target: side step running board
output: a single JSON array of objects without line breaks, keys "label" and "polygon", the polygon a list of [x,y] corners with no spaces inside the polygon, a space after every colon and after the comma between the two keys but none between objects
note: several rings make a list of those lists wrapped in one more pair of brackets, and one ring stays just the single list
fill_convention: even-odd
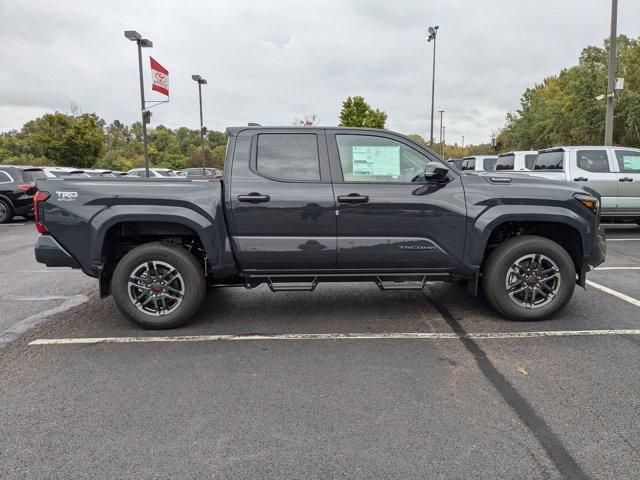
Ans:
[{"label": "side step running board", "polygon": [[317,287],[318,281],[318,277],[316,276],[309,282],[274,282],[271,277],[267,277],[267,283],[272,292],[283,291],[313,291]]},{"label": "side step running board", "polygon": [[375,282],[380,289],[384,291],[391,290],[422,290],[426,283],[426,276],[416,276],[413,280],[405,279],[400,279],[396,276],[391,278],[382,276],[376,276]]}]

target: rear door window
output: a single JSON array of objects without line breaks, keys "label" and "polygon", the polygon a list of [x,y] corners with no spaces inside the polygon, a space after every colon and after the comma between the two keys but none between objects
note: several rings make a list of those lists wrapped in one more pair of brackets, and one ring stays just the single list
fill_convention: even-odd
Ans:
[{"label": "rear door window", "polygon": [[536,160],[538,156],[537,154],[526,154],[525,157],[525,168],[529,170],[533,170],[536,163]]},{"label": "rear door window", "polygon": [[496,171],[505,170],[514,170],[515,156],[514,154],[499,156],[496,162]]},{"label": "rear door window", "polygon": [[0,171],[0,183],[11,183],[12,181],[12,180],[9,174],[3,171]]},{"label": "rear door window", "polygon": [[495,171],[496,167],[497,157],[491,157],[483,159],[483,163],[484,171]]},{"label": "rear door window", "polygon": [[616,150],[615,152],[619,166],[620,172],[633,173],[640,173],[640,151],[622,150]]},{"label": "rear door window", "polygon": [[564,151],[551,151],[549,152],[543,152],[537,155],[537,157],[535,161],[534,170],[563,170],[564,158]]},{"label": "rear door window", "polygon": [[461,168],[461,170],[465,171],[468,170],[474,170],[475,168],[475,159],[465,159],[467,160],[463,160]]},{"label": "rear door window", "polygon": [[606,150],[579,150],[576,152],[577,160],[577,164],[580,169],[591,172],[610,172],[608,156]]},{"label": "rear door window", "polygon": [[258,134],[256,167],[259,174],[278,180],[287,181],[320,181],[320,169],[317,136],[313,134],[279,134]]}]

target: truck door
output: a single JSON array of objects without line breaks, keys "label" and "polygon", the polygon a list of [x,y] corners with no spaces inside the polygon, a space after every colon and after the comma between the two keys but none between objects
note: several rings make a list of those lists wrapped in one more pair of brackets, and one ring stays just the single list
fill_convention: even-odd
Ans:
[{"label": "truck door", "polygon": [[618,200],[618,179],[614,167],[613,160],[608,154],[607,149],[585,149],[575,151],[575,162],[571,162],[570,180],[574,181],[583,185],[590,187],[601,195],[603,215],[604,214],[617,212]]},{"label": "truck door", "polygon": [[619,170],[618,177],[618,190],[619,194],[618,203],[618,212],[622,214],[627,214],[640,217],[640,150],[628,149],[616,149],[614,152],[617,165]]},{"label": "truck door", "polygon": [[247,129],[238,135],[234,152],[230,185],[230,195],[232,218],[231,234],[242,270],[315,270],[336,268],[336,228],[334,195],[330,179],[324,130],[317,129],[301,130],[283,129]]},{"label": "truck door", "polygon": [[[366,133],[355,130],[327,131],[327,135],[337,209],[338,268],[351,270],[398,271],[450,270],[459,264],[464,252],[466,221],[466,207],[461,175],[402,137],[384,132]],[[424,181],[425,166],[432,161],[436,161],[449,169],[446,183],[435,184]]]}]

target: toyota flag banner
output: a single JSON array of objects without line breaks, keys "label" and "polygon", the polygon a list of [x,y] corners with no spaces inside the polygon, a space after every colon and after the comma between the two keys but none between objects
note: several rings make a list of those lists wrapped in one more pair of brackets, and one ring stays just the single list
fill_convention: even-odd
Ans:
[{"label": "toyota flag banner", "polygon": [[164,95],[169,96],[169,71],[150,56],[150,62],[152,74],[152,90],[157,91]]}]

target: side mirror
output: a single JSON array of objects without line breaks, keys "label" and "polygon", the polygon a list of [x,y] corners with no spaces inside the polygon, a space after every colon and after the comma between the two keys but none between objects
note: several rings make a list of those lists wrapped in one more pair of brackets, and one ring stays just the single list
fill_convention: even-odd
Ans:
[{"label": "side mirror", "polygon": [[432,181],[441,182],[445,180],[450,170],[448,169],[438,162],[430,162],[425,165],[425,169],[424,176],[426,181]]}]

